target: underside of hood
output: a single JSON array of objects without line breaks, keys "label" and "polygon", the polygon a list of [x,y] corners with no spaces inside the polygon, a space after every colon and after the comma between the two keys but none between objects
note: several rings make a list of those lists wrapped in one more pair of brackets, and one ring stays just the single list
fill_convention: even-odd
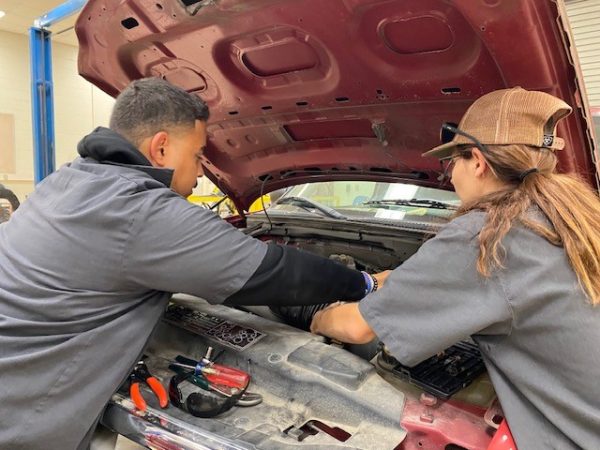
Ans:
[{"label": "underside of hood", "polygon": [[562,3],[548,0],[209,0],[127,0],[116,2],[89,0],[75,25],[80,44],[79,67],[81,75],[114,97],[133,79],[157,75],[202,97],[210,107],[206,173],[244,211],[263,192],[305,182],[332,180],[404,180],[428,186],[439,186],[440,161],[421,157],[422,152],[438,144],[440,126],[444,121],[458,122],[466,109],[477,98],[490,91],[515,86],[549,92],[573,106],[575,112],[559,125],[558,134],[566,140],[566,150],[559,153],[561,171],[577,171],[596,184],[595,161],[585,95]]}]

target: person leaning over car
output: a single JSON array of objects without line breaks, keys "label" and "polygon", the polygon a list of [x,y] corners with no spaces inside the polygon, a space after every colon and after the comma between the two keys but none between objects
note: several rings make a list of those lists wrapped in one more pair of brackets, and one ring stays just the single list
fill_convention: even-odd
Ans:
[{"label": "person leaning over car", "polygon": [[12,207],[10,203],[7,199],[0,197],[0,224],[6,222],[10,219],[10,217],[12,214]]},{"label": "person leaning over car", "polygon": [[17,197],[12,190],[8,189],[4,185],[0,184],[0,223],[8,221],[11,215],[17,210],[20,205],[20,203]]},{"label": "person leaning over car", "polygon": [[401,363],[411,366],[468,337],[477,341],[518,449],[600,449],[600,223],[600,201],[596,193],[576,176],[556,173],[557,159],[555,152],[563,148],[565,141],[555,136],[556,123],[572,111],[566,103],[546,93],[515,88],[492,92],[476,100],[464,115],[458,128],[446,124],[444,128],[455,133],[453,140],[426,153],[452,165],[451,181],[462,203],[455,218],[388,277],[385,287],[357,303],[329,307],[314,314],[311,331],[348,342],[365,343],[377,336]]},{"label": "person leaning over car", "polygon": [[139,358],[150,335],[164,311],[173,292],[181,292],[199,296],[213,303],[258,305],[303,304],[362,298],[372,284],[370,276],[329,260],[286,247],[268,245],[243,234],[211,212],[186,201],[203,172],[202,166],[208,108],[199,98],[158,78],[134,81],[117,97],[108,128],[97,128],[78,144],[79,157],[42,181],[9,221],[0,229],[0,449],[67,449],[86,448],[102,409]]}]

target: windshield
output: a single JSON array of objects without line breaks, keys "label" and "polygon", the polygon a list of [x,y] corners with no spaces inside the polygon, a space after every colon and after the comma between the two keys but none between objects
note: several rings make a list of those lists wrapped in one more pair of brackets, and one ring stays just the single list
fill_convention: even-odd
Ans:
[{"label": "windshield", "polygon": [[374,220],[383,219],[387,221],[423,221],[438,222],[451,216],[460,202],[455,192],[419,186],[413,184],[357,181],[332,181],[299,185],[287,189],[283,195],[269,208],[269,212],[293,213],[332,217],[331,210],[339,213],[340,217],[351,220],[370,218]]}]

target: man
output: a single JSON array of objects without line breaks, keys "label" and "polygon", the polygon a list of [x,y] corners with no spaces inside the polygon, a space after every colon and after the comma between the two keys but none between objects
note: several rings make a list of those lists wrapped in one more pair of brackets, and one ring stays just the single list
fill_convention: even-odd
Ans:
[{"label": "man", "polygon": [[9,201],[3,198],[0,198],[0,223],[7,222],[9,219],[12,213],[12,207]]},{"label": "man", "polygon": [[241,233],[209,211],[185,201],[201,176],[208,110],[202,100],[160,79],[146,79],[134,82],[117,97],[108,128],[99,128],[79,142],[79,157],[43,181],[7,224],[0,227],[0,375],[0,448],[17,450],[85,448],[104,405],[130,372],[174,291],[198,296],[214,303],[268,305],[313,303],[362,298],[372,284],[369,276],[307,253],[260,242]]},{"label": "man", "polygon": [[13,212],[19,207],[20,203],[17,197],[11,190],[0,184],[0,223],[8,221]]}]

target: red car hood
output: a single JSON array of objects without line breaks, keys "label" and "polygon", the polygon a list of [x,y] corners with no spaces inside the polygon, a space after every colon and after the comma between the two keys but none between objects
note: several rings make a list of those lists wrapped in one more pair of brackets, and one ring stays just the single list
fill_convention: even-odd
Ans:
[{"label": "red car hood", "polygon": [[371,180],[409,180],[423,185],[438,186],[439,161],[421,157],[422,152],[438,144],[440,124],[445,121],[457,122],[474,99],[493,90],[515,86],[545,91],[561,98],[574,107],[574,113],[559,126],[559,134],[566,140],[566,150],[560,152],[561,171],[577,171],[596,184],[593,148],[585,93],[583,88],[563,5],[549,0],[261,0],[127,0],[121,1],[89,0],[75,25],[80,44],[79,67],[81,75],[114,97],[133,79],[158,75],[202,97],[210,105],[209,140],[205,163],[207,175],[244,210],[260,193],[303,182],[342,179]]}]

